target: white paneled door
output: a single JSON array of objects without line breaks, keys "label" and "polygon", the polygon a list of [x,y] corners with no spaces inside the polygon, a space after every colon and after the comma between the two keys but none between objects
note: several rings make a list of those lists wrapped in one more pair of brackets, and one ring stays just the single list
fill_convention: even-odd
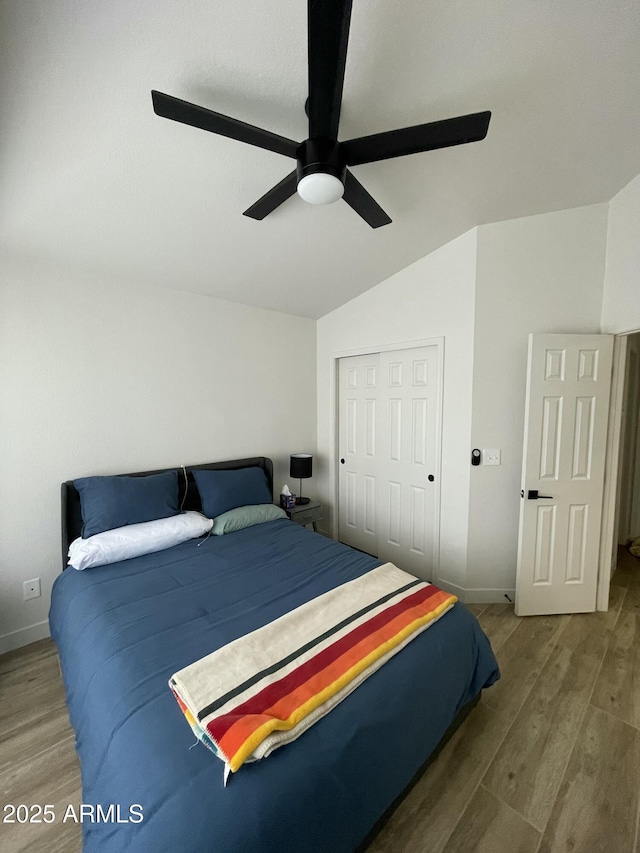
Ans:
[{"label": "white paneled door", "polygon": [[517,575],[515,613],[521,616],[595,611],[602,513],[605,458],[613,350],[613,335],[530,335]]},{"label": "white paneled door", "polygon": [[339,539],[344,542],[428,580],[433,576],[437,558],[439,491],[440,367],[437,345],[339,359]]}]

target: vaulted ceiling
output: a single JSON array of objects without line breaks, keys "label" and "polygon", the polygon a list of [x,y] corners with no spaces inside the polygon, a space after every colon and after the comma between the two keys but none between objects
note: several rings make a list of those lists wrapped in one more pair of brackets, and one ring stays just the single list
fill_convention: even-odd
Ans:
[{"label": "vaulted ceiling", "polygon": [[300,141],[308,136],[304,104],[307,95],[306,10],[305,0],[183,0],[179,3],[127,0],[0,0],[0,250],[145,285],[177,288],[310,317],[326,313],[477,224],[606,201],[640,171],[640,5],[634,0],[475,0],[354,0],[339,138],[343,139],[489,109],[493,113],[488,135],[484,142],[354,167],[354,173],[392,218],[391,224],[373,231],[343,202],[319,207],[293,197],[260,223],[241,213],[291,170],[291,161],[279,155],[159,118],[152,111],[150,89],[156,89]]}]

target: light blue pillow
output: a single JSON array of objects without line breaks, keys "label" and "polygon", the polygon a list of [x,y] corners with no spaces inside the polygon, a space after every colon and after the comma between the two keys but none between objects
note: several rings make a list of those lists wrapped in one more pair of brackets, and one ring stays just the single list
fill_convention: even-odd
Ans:
[{"label": "light blue pillow", "polygon": [[138,477],[132,476],[99,476],[80,478],[73,481],[80,496],[83,523],[82,538],[86,539],[99,533],[131,524],[141,523],[169,517],[179,513],[177,471],[169,471],[158,474]]},{"label": "light blue pillow", "polygon": [[221,535],[265,522],[281,518],[287,518],[286,512],[281,508],[273,504],[261,504],[244,506],[230,510],[216,517],[213,522],[212,533],[216,535]]},{"label": "light blue pillow", "polygon": [[265,473],[262,468],[254,466],[240,469],[220,470],[194,469],[193,474],[201,500],[203,513],[210,518],[215,518],[229,510],[248,505],[267,504],[272,504],[272,496]]}]

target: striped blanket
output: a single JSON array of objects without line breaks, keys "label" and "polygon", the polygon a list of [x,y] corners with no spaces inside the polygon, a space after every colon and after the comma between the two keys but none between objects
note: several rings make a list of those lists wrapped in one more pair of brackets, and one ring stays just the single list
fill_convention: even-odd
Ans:
[{"label": "striped blanket", "polygon": [[335,706],[384,663],[452,607],[457,598],[387,563],[306,603],[270,623],[230,643],[173,675],[168,683],[196,736],[225,762],[225,780],[245,762],[263,759],[279,746],[292,741]]}]

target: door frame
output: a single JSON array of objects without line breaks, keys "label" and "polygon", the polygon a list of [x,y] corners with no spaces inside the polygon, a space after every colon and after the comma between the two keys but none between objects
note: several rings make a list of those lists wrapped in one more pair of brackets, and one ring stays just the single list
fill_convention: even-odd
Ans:
[{"label": "door frame", "polygon": [[436,489],[434,500],[434,545],[435,563],[432,576],[438,577],[440,558],[441,481],[442,458],[442,435],[445,338],[441,336],[432,338],[397,342],[366,346],[332,352],[330,356],[331,360],[329,397],[331,410],[329,414],[331,426],[329,461],[329,492],[331,496],[330,535],[337,540],[339,529],[339,486],[337,472],[339,452],[339,359],[354,356],[367,355],[398,350],[408,350],[422,347],[435,346],[437,350],[437,366],[438,388],[436,408],[436,447],[435,481]]},{"label": "door frame", "polygon": [[617,530],[619,518],[622,456],[621,451],[622,411],[624,399],[627,345],[628,336],[640,333],[640,329],[614,334],[614,351],[605,466],[604,493],[597,591],[596,598],[596,610],[607,611],[611,578],[617,559]]}]

